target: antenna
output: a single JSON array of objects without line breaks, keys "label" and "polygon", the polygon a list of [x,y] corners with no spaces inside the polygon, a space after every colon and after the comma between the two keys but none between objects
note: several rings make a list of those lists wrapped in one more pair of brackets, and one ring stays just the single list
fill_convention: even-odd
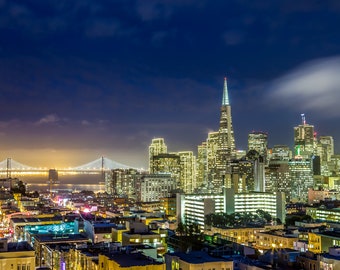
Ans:
[{"label": "antenna", "polygon": [[305,125],[306,123],[305,114],[303,114],[305,113],[301,114],[302,120],[302,124]]}]

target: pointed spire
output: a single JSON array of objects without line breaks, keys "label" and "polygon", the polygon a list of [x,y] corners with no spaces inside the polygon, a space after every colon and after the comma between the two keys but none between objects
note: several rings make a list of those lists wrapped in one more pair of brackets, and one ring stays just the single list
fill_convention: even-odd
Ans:
[{"label": "pointed spire", "polygon": [[222,102],[222,106],[227,105],[229,105],[228,88],[227,87],[227,77],[225,77],[224,80],[223,98]]}]

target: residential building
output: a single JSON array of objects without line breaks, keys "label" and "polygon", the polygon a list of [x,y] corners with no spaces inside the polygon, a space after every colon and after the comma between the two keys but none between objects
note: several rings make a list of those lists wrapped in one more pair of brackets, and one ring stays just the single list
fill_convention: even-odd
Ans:
[{"label": "residential building", "polygon": [[5,237],[0,240],[0,269],[7,270],[35,270],[35,251],[26,241],[9,243]]},{"label": "residential building", "polygon": [[275,248],[285,248],[294,249],[294,242],[298,241],[298,235],[294,234],[292,234],[283,230],[275,230],[277,231],[261,232],[257,232],[255,240],[256,244],[255,245],[257,249],[264,250]]},{"label": "residential building", "polygon": [[213,257],[202,251],[192,251],[187,253],[181,252],[169,253],[165,254],[165,261],[167,270],[208,270],[215,269],[232,270],[234,269],[233,264],[233,259],[228,259]]}]

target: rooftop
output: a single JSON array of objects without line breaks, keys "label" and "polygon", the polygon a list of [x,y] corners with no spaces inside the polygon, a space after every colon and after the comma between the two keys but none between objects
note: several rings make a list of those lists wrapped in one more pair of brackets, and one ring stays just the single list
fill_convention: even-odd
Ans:
[{"label": "rooftop", "polygon": [[40,234],[38,235],[34,235],[36,241],[47,243],[69,242],[84,242],[88,241],[88,238],[85,236],[81,234],[66,234],[62,235],[48,234]]},{"label": "rooftop", "polygon": [[15,252],[30,251],[34,251],[33,247],[32,247],[26,242],[15,242],[11,243],[8,243],[8,247],[7,252]]},{"label": "rooftop", "polygon": [[11,218],[11,222],[16,223],[32,223],[45,222],[49,221],[53,222],[58,221],[62,221],[62,217],[61,216],[47,217],[38,217],[28,216],[26,217],[15,217]]},{"label": "rooftop", "polygon": [[191,251],[190,253],[178,252],[171,253],[167,253],[168,256],[174,256],[178,257],[183,261],[193,264],[198,264],[210,262],[214,262],[229,261],[228,259],[224,258],[217,258],[213,257],[202,251]]},{"label": "rooftop", "polygon": [[128,254],[122,253],[112,253],[108,255],[110,259],[116,262],[122,267],[142,266],[150,265],[163,264],[159,262],[157,262],[147,257],[140,253],[132,253]]}]

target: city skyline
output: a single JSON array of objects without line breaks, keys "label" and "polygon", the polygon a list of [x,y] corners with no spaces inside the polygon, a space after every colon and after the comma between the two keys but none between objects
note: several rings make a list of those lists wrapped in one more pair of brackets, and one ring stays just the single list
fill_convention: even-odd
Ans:
[{"label": "city skyline", "polygon": [[336,152],[339,152],[340,129],[335,124],[340,115],[336,105],[339,99],[340,39],[338,30],[340,6],[336,1],[317,2],[311,1],[278,3],[280,2],[216,1],[213,5],[207,1],[160,1],[154,0],[147,3],[140,1],[129,1],[110,3],[94,3],[90,1],[67,1],[36,3],[29,1],[0,1],[1,13],[0,32],[5,38],[0,41],[0,98],[1,115],[0,122],[1,160],[10,157],[27,165],[57,167],[82,164],[102,156],[136,167],[147,167],[148,146],[153,138],[164,137],[170,151],[191,150],[196,153],[198,145],[205,140],[209,131],[217,130],[223,87],[223,77],[228,76],[229,96],[232,110],[236,149],[247,149],[247,135],[252,131],[264,131],[268,133],[269,147],[279,143],[293,146],[293,127],[301,123],[300,113],[305,113],[308,124],[314,125],[318,135],[329,135],[334,137]]}]

